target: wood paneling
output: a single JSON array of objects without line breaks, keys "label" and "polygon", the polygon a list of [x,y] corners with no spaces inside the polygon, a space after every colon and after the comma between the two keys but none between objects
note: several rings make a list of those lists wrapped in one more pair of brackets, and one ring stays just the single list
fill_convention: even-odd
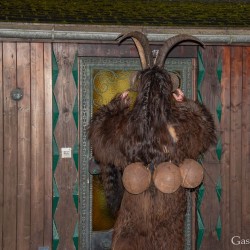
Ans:
[{"label": "wood paneling", "polygon": [[231,50],[231,103],[230,101],[231,109],[231,116],[230,151],[230,202],[229,200],[230,208],[230,222],[232,226],[230,228],[230,237],[237,235],[241,235],[242,219],[242,192],[241,194],[242,186],[242,171],[238,169],[242,167],[241,150],[242,143],[241,133],[242,125],[241,121],[242,115],[242,58],[242,47],[232,47]]},{"label": "wood paneling", "polygon": [[[51,44],[35,43],[0,43],[0,50],[0,161],[0,249],[8,249],[12,250],[16,249],[23,250],[36,249],[40,246],[51,246],[52,232],[52,152],[51,144],[52,139],[52,110],[51,55]],[[23,98],[19,101],[12,100],[10,92],[17,87],[23,89]]]},{"label": "wood paneling", "polygon": [[231,80],[230,78],[231,64],[229,59],[231,54],[230,47],[224,47],[222,53],[222,64],[223,62],[222,69],[223,69],[222,74],[221,85],[222,89],[221,96],[222,106],[221,129],[221,135],[223,148],[223,152],[221,160],[221,167],[222,189],[221,211],[222,217],[222,239],[221,237],[222,245],[222,249],[227,250],[225,249],[230,249],[230,216],[229,212],[230,212],[229,208],[230,194],[230,122],[231,118],[230,113],[231,115],[230,108],[230,85]]},{"label": "wood paneling", "polygon": [[17,150],[17,135],[18,129],[17,110],[17,106],[16,102],[12,100],[10,94],[12,90],[16,88],[16,43],[3,43],[3,64],[4,104],[4,173],[4,200],[3,227],[3,250],[11,250],[16,249],[16,238],[17,232],[16,228],[17,218]]},{"label": "wood paneling", "polygon": [[[38,249],[39,246],[52,246],[52,79],[51,44],[21,42],[23,43],[6,43],[0,43],[0,249],[21,250]],[[12,100],[10,92],[17,87],[23,89],[23,98],[19,101]]]},{"label": "wood paneling", "polygon": [[43,246],[44,228],[44,166],[45,162],[44,155],[44,138],[45,124],[44,119],[45,115],[44,106],[44,82],[43,69],[44,65],[43,58],[43,43],[32,43],[31,46],[31,114],[31,138],[32,136],[31,145],[31,187],[32,191],[31,196],[31,248],[34,249],[38,246]]},{"label": "wood paneling", "polygon": [[31,169],[30,154],[31,131],[30,124],[30,110],[31,106],[30,97],[30,43],[17,43],[17,86],[23,90],[24,94],[22,100],[17,103],[18,107],[18,172],[17,195],[17,249],[29,249],[30,245],[30,225],[31,207],[30,198],[31,188],[30,184],[31,178],[30,173]]},{"label": "wood paneling", "polygon": [[51,248],[52,242],[52,57],[52,47],[50,43],[44,43],[44,79],[45,97],[44,101],[45,109],[45,150],[44,154],[45,160],[45,171],[44,175],[45,195],[44,202],[45,200],[44,215],[44,245]]},{"label": "wood paneling", "polygon": [[242,151],[241,155],[242,159],[242,217],[243,221],[242,226],[242,238],[248,239],[250,232],[250,47],[246,47],[248,48],[243,48],[243,71],[242,94]]},{"label": "wood paneling", "polygon": [[231,242],[231,238],[237,234],[242,239],[248,239],[250,231],[250,200],[249,195],[250,187],[249,183],[250,173],[250,128],[250,115],[249,111],[250,103],[250,47],[223,47],[223,63],[222,86],[222,112],[221,131],[222,135],[223,151],[221,166],[222,185],[223,189],[222,204],[222,237],[223,249],[247,249],[247,245],[240,245],[234,246]]},{"label": "wood paneling", "polygon": [[3,121],[3,98],[4,100],[3,91],[3,86],[2,69],[3,61],[2,48],[2,44],[0,41],[0,249],[1,249],[4,247],[2,246],[3,240],[3,197],[4,193],[2,192],[4,191],[3,187],[4,181],[3,183],[4,178],[3,173],[4,175],[3,169],[4,163],[3,152],[4,154],[3,148],[4,150],[4,146],[3,133],[4,135],[3,126],[4,128]]}]

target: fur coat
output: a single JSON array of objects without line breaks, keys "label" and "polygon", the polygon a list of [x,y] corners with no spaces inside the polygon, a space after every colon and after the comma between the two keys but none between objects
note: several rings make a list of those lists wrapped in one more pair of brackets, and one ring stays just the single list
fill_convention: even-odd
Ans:
[{"label": "fur coat", "polygon": [[154,66],[153,68],[144,70],[138,74],[136,86],[138,95],[132,108],[128,95],[123,93],[114,97],[109,104],[103,106],[93,115],[89,129],[89,137],[93,151],[94,158],[100,163],[104,188],[108,204],[113,212],[117,214],[117,219],[115,224],[112,245],[113,250],[158,250],[162,249],[177,250],[184,249],[184,223],[187,204],[185,188],[180,187],[177,191],[171,194],[162,193],[151,183],[150,187],[141,194],[135,195],[124,190],[121,179],[124,168],[132,162],[142,162],[146,165],[150,164],[156,166],[160,163],[170,161],[177,165],[187,158],[197,159],[200,154],[204,153],[215,140],[215,129],[212,116],[205,106],[194,101],[187,99],[177,103],[172,96],[172,82],[167,71]]}]

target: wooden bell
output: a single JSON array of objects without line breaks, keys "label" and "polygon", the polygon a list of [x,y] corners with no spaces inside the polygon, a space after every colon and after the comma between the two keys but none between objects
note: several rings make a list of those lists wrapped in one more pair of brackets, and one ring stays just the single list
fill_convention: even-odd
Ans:
[{"label": "wooden bell", "polygon": [[181,186],[187,188],[195,188],[200,185],[203,179],[204,174],[203,167],[196,161],[192,159],[185,159],[183,163],[179,165],[182,178],[182,182]]},{"label": "wooden bell", "polygon": [[172,193],[174,192],[180,187],[182,180],[180,173],[180,171],[178,167],[172,163],[168,162],[162,162],[164,163],[160,163],[156,168],[154,172],[153,179],[155,185],[161,192],[166,193]]},{"label": "wooden bell", "polygon": [[151,180],[151,174],[150,170],[145,167],[142,162],[138,162],[128,165],[124,170],[122,180],[125,188],[129,193],[134,194],[139,194],[145,191],[149,187]]}]

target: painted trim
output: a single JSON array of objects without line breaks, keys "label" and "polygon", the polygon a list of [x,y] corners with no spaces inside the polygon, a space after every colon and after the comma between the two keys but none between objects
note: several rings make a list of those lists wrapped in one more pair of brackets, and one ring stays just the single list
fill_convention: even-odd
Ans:
[{"label": "painted trim", "polygon": [[[115,41],[120,32],[94,32],[88,31],[66,30],[55,30],[54,27],[50,30],[41,29],[43,30],[27,29],[15,29],[17,28],[1,29],[0,27],[0,39],[27,39],[44,40],[55,41],[59,40],[66,41],[64,40],[74,41],[78,40],[111,41]],[[204,29],[202,35],[200,31],[185,29],[176,29],[173,32],[166,34],[147,32],[147,30],[142,30],[148,34],[149,41],[154,42],[162,42],[171,37],[179,33],[184,33],[194,35],[202,41],[206,43],[220,43],[227,44],[246,43],[250,43],[250,33],[247,29],[243,34],[239,31],[234,33],[232,29],[230,32],[223,31],[219,35],[217,30],[214,31],[214,34],[211,34],[211,30],[209,30],[208,34],[204,34]],[[132,27],[134,29],[141,30],[136,27]],[[120,29],[123,33],[124,27]],[[168,30],[173,31],[172,29],[165,29]],[[95,27],[92,28],[95,30]]]}]

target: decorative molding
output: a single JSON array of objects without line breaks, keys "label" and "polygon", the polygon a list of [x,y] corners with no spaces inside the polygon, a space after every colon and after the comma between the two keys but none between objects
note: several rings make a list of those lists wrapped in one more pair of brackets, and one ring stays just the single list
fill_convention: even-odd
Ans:
[{"label": "decorative molding", "polygon": [[93,26],[55,25],[40,25],[36,24],[32,25],[19,24],[4,24],[0,23],[0,39],[24,39],[58,41],[63,40],[74,41],[78,40],[86,41],[93,40],[97,42],[100,41],[114,42],[120,33],[135,30],[141,31],[147,34],[150,42],[163,42],[167,39],[177,34],[183,33],[193,35],[195,36],[205,43],[227,44],[246,43],[250,43],[250,29],[198,29],[187,28],[151,27],[142,26],[144,27],[132,26],[115,26],[115,27],[107,25],[99,26],[95,25]]}]

